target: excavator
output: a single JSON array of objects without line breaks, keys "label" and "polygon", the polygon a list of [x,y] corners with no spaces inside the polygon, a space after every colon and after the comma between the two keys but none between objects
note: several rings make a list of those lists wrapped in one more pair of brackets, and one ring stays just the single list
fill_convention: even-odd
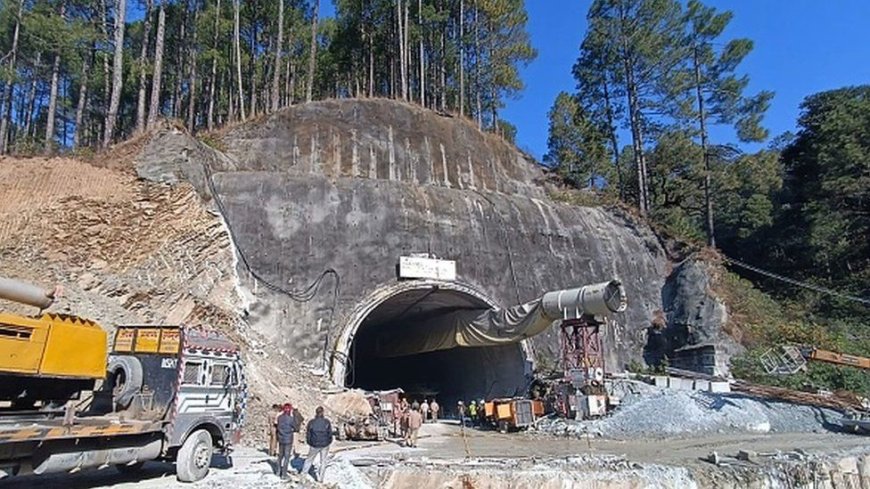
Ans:
[{"label": "excavator", "polygon": [[[822,349],[809,345],[791,345],[771,348],[761,355],[760,360],[767,373],[771,375],[790,375],[806,369],[809,362],[819,362],[842,366],[846,366],[864,370],[870,370],[870,358]],[[840,422],[846,430],[857,432],[870,433],[870,400],[864,399],[863,404],[863,411],[853,411],[847,412]]]}]

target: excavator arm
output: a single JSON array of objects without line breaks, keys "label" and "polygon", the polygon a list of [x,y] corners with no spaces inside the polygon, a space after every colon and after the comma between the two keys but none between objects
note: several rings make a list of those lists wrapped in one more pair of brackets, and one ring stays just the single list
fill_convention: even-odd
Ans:
[{"label": "excavator arm", "polygon": [[814,348],[810,348],[801,352],[807,360],[818,361],[839,365],[843,365],[870,370],[870,358],[863,357]]}]

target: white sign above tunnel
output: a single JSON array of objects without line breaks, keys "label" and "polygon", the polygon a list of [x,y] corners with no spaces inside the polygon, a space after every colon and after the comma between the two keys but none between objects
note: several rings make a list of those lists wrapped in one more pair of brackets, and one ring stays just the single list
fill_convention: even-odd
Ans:
[{"label": "white sign above tunnel", "polygon": [[456,280],[456,262],[451,260],[444,260],[424,257],[402,256],[399,260],[399,278],[408,279],[435,279],[448,281],[452,281]]}]

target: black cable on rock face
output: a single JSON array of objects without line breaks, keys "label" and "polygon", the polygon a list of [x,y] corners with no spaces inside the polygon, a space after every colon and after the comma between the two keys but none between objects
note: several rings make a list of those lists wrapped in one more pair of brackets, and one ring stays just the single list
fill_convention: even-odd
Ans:
[{"label": "black cable on rock face", "polygon": [[203,163],[206,182],[210,193],[225,224],[237,255],[247,271],[256,281],[272,291],[286,296],[294,301],[304,303],[311,301],[316,296],[323,281],[328,276],[332,276],[334,280],[333,296],[322,354],[322,359],[326,368],[327,364],[327,353],[332,337],[332,331],[338,299],[341,289],[341,283],[340,274],[332,267],[327,268],[310,284],[306,288],[299,290],[290,290],[270,281],[258,273],[251,265],[247,257],[239,245],[236,234],[231,223],[222,200],[215,188],[212,171],[208,163]]}]

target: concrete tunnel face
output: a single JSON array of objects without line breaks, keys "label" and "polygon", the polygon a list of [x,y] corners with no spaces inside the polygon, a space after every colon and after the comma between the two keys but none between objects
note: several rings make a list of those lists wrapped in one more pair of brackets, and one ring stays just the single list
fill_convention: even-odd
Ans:
[{"label": "concrete tunnel face", "polygon": [[362,318],[350,344],[344,371],[344,384],[348,387],[372,390],[403,389],[409,399],[436,398],[448,414],[453,411],[458,400],[465,401],[522,395],[526,393],[530,379],[531,363],[523,344],[486,347],[466,347],[435,351],[397,357],[384,357],[379,355],[374,346],[377,337],[384,334],[395,335],[407,334],[403,327],[415,322],[435,320],[436,327],[450,327],[449,323],[439,324],[437,319],[451,312],[464,309],[484,310],[494,306],[481,297],[457,290],[451,290],[436,286],[428,286],[395,293],[372,309]]}]

